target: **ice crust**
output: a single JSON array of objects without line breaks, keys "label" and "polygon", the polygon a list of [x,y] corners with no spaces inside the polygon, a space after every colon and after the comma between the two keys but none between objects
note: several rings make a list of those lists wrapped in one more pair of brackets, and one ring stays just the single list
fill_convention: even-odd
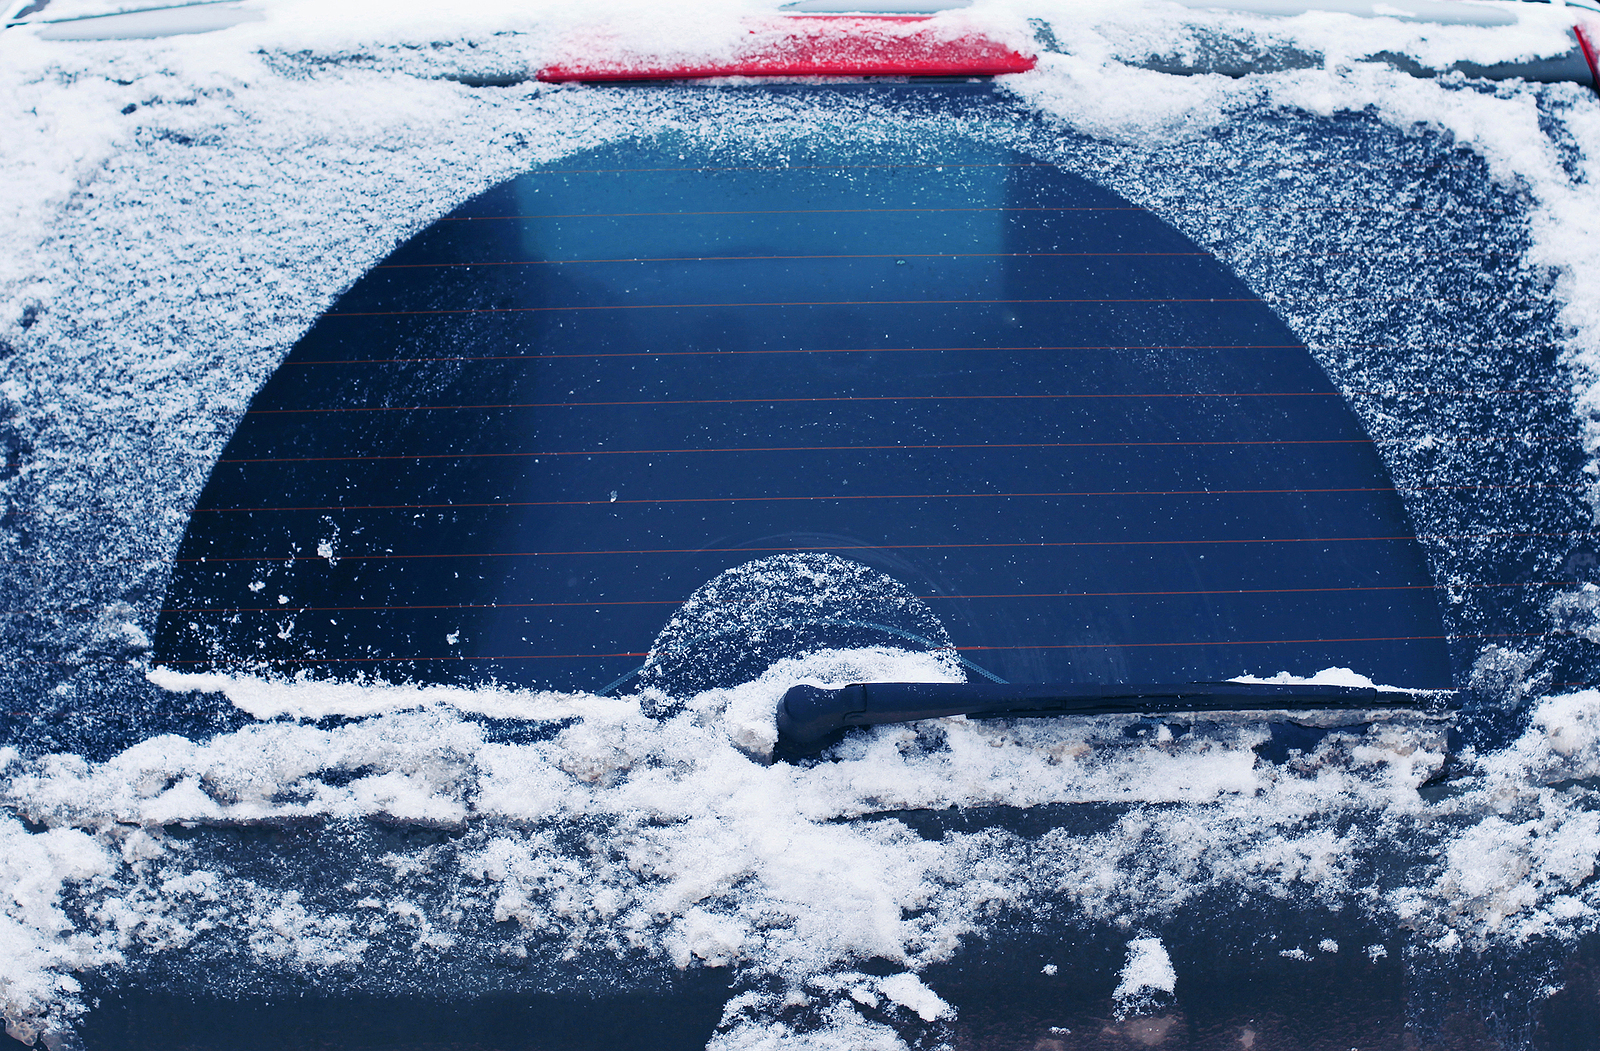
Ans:
[{"label": "ice crust", "polygon": [[[1025,43],[1039,19],[1056,43],[1035,72],[1008,79],[986,122],[935,118],[1055,160],[1150,208],[1226,261],[1308,341],[1374,434],[1419,525],[1478,696],[1525,712],[1508,745],[1465,752],[1448,794],[1418,793],[1444,760],[1436,727],[1398,723],[1333,733],[1281,765],[1259,760],[1265,729],[1237,723],[1125,745],[1128,719],[997,724],[951,719],[854,737],[817,767],[770,765],[773,702],[789,684],[957,676],[947,662],[891,650],[829,651],[778,664],[749,684],[704,692],[660,723],[641,713],[645,698],[180,675],[148,668],[149,635],[188,510],[250,397],[318,314],[397,243],[468,197],[528,167],[624,136],[670,129],[716,138],[730,121],[784,136],[874,117],[870,100],[812,101],[691,88],[650,92],[540,87],[525,78],[599,25],[653,48],[707,54],[735,46],[739,18],[771,7],[724,0],[692,5],[584,4],[260,4],[263,20],[188,39],[71,43],[0,33],[0,175],[0,433],[7,701],[17,746],[0,751],[0,1010],[18,1039],[63,1032],[83,1007],[77,975],[178,958],[220,984],[229,966],[407,988],[462,944],[487,957],[551,960],[594,988],[617,980],[610,968],[726,968],[743,981],[712,1047],[903,1048],[903,1033],[947,1021],[950,1007],[917,975],[981,939],[1000,914],[1151,931],[1217,892],[1357,910],[1441,956],[1580,936],[1598,927],[1600,692],[1552,686],[1595,671],[1592,587],[1494,607],[1482,587],[1503,561],[1552,580],[1593,555],[1578,537],[1594,508],[1560,493],[1600,476],[1600,201],[1594,188],[1600,109],[1586,87],[1415,78],[1364,57],[1386,51],[1432,70],[1561,54],[1570,45],[1561,8],[1523,4],[1514,27],[1441,27],[1328,12],[1275,19],[1137,3],[1097,6],[986,0],[948,17]],[[1023,836],[1001,826],[925,839],[889,812],[950,807],[1041,807],[1110,800],[1122,808],[1108,829]],[[1296,137],[1315,118],[1386,130],[1411,161],[1459,166],[1453,190],[1483,211],[1457,227],[1425,169],[1411,182],[1373,174],[1385,159],[1319,154]],[[205,835],[252,827],[313,829],[343,875],[330,883],[304,865],[286,877],[208,848]],[[1362,353],[1372,309],[1338,292],[1374,273],[1418,346],[1445,330],[1460,349],[1407,361]],[[1443,409],[1412,391],[1449,384],[1551,386],[1536,412],[1486,405]],[[1283,60],[1281,72],[1179,78],[1141,66],[1201,59],[1225,40]],[[1267,195],[1372,208],[1348,235],[1304,215],[1249,216],[1229,202]],[[1131,940],[1127,997],[1174,988],[1161,940]],[[373,850],[372,828],[438,829],[438,842]],[[1543,452],[1531,418],[1583,440],[1565,459]],[[1456,269],[1370,255],[1445,250],[1471,254]],[[1472,490],[1489,478],[1528,476],[1558,495]],[[1520,619],[1521,638],[1471,639],[1495,617]],[[1496,428],[1525,441],[1488,452],[1462,437]],[[1510,332],[1538,344],[1526,367],[1496,344]],[[1475,270],[1497,268],[1497,303],[1476,302]],[[103,0],[56,1],[51,17],[105,11]],[[892,961],[888,978],[861,972],[865,960]]]}]

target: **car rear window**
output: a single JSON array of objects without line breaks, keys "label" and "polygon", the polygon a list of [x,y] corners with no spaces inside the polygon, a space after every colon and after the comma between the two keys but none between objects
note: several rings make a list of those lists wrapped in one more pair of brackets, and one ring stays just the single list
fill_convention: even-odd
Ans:
[{"label": "car rear window", "polygon": [[[946,653],[979,677],[1018,682],[1185,682],[1340,666],[1407,687],[1449,687],[1453,678],[1431,575],[1399,495],[1365,429],[1299,337],[1227,267],[1172,226],[1106,188],[1029,153],[908,123],[865,140],[846,134],[699,144],[679,135],[624,142],[533,170],[460,207],[399,248],[331,306],[255,398],[207,484],[177,559],[156,659],[175,669],[244,668],[612,690],[636,677],[679,695],[750,680],[779,658],[821,648],[883,644]],[[694,591],[727,571],[762,574],[764,624],[745,623],[745,602],[657,635]],[[910,591],[898,609],[865,610],[847,583],[825,602],[813,577],[861,564]]]}]

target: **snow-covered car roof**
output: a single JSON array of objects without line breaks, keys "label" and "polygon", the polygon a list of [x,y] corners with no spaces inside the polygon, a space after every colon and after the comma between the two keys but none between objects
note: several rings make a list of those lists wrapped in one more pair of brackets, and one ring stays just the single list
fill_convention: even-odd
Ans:
[{"label": "snow-covered car roof", "polygon": [[[1037,64],[981,84],[722,80],[612,86],[539,80],[575,55],[721,62],[782,12],[757,3],[339,6],[246,0],[161,15],[56,1],[16,5],[1,36],[0,370],[5,618],[0,837],[0,1006],[14,1037],[127,1044],[148,1025],[151,995],[281,1005],[310,991],[340,1001],[489,1003],[496,996],[602,997],[628,1020],[658,1012],[676,1039],[733,1049],[784,1041],[823,1047],[982,1045],[983,1034],[1072,1046],[1086,1024],[1155,1046],[1210,1026],[1230,1040],[1299,1039],[1283,1019],[1248,1030],[1241,974],[1315,1012],[1311,983],[1352,982],[1373,1039],[1447,1040],[1473,1025],[1510,1045],[1559,1046],[1585,1007],[1577,979],[1594,938],[1600,556],[1593,530],[1599,200],[1590,182],[1600,111],[1573,29],[1584,9],[1487,2],[1296,7],[980,2],[933,16],[939,32],[982,34]],[[256,396],[321,316],[400,246],[506,180],[642,141],[773,153],[795,143],[933,141],[939,134],[1021,154],[1115,193],[1218,259],[1302,341],[1373,440],[1436,586],[1462,711],[1450,727],[1427,715],[1271,726],[1246,717],[925,722],[851,735],[821,762],[771,763],[777,700],[792,684],[951,679],[964,673],[941,654],[885,645],[803,653],[664,709],[630,687],[610,693],[165,665],[153,649],[193,510]],[[1257,678],[1368,685],[1361,668],[1261,667]]]}]

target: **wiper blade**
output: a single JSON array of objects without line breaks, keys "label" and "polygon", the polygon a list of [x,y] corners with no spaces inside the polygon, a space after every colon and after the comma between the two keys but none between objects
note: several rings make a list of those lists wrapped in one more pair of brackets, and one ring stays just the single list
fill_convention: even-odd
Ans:
[{"label": "wiper blade", "polygon": [[786,691],[777,708],[777,758],[796,758],[814,754],[838,740],[850,728],[962,715],[972,718],[1012,718],[1201,712],[1418,709],[1443,713],[1453,706],[1453,691],[1405,691],[1323,684],[1202,682],[1179,684],[1108,684],[886,683],[854,684],[834,689],[799,684]]}]

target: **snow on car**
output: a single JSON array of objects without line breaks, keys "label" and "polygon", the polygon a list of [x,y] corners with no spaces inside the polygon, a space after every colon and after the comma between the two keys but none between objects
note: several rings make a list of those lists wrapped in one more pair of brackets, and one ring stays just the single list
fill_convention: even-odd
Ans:
[{"label": "snow on car", "polygon": [[[265,0],[148,11],[60,0],[19,5],[3,33],[0,379],[4,557],[0,1001],[12,1037],[53,1046],[359,1045],[832,1047],[1031,1046],[1582,1046],[1595,995],[1600,557],[1594,534],[1598,103],[1576,35],[1587,9],[1488,2],[1291,5],[977,3],[870,29],[885,49],[986,40],[963,54],[1033,66],[937,80],[746,66],[803,15],[753,3],[321,7]],[[926,720],[847,733],[818,759],[776,760],[779,701],[793,685],[986,681],[1224,681],[1455,692],[1457,710]],[[700,311],[752,310],[737,365],[704,315],[656,311],[673,282],[705,281]],[[812,513],[872,498],[905,533],[891,545]],[[1114,486],[1100,452],[1029,462],[980,421],[1037,448],[1121,444]],[[714,446],[792,459],[650,474]],[[1167,483],[1168,451],[1205,433],[1194,484]],[[632,304],[614,330],[545,308]],[[750,247],[789,232],[813,247],[763,262]],[[1088,212],[1118,217],[1076,248]],[[1268,482],[1209,486],[1212,468]],[[794,501],[793,527],[755,501]],[[970,411],[904,408],[963,396]],[[738,281],[703,277],[736,255]],[[672,424],[677,445],[638,444]]]}]

